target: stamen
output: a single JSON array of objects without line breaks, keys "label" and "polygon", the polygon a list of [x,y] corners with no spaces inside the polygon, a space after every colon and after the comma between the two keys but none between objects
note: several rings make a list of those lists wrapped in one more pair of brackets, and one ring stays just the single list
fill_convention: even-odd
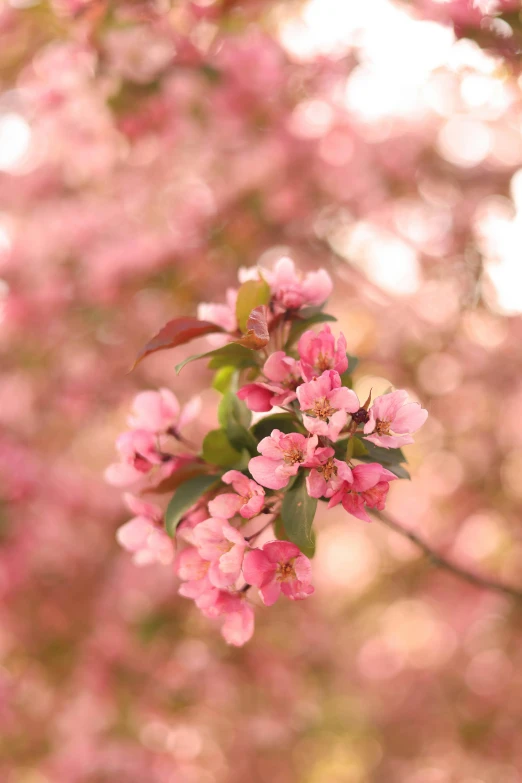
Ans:
[{"label": "stamen", "polygon": [[390,435],[390,430],[391,422],[387,421],[379,420],[379,418],[376,422],[375,431],[378,435]]}]

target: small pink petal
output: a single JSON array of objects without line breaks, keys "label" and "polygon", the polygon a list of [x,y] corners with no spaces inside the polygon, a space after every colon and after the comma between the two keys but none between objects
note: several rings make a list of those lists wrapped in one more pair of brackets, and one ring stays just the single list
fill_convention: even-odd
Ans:
[{"label": "small pink petal", "polygon": [[218,517],[226,519],[230,519],[238,513],[242,503],[242,498],[235,494],[231,493],[224,493],[226,494],[219,495],[208,503],[208,507],[210,514],[214,517]]},{"label": "small pink petal", "polygon": [[142,498],[135,496],[130,493],[124,493],[123,497],[125,505],[137,516],[142,516],[155,521],[160,521],[163,515],[161,509],[156,505],[143,500]]},{"label": "small pink petal", "polygon": [[365,436],[365,439],[382,448],[397,448],[414,443],[414,438],[410,435],[401,435],[397,436],[393,435],[381,435],[374,434]]},{"label": "small pink petal", "polygon": [[310,559],[304,555],[300,553],[297,557],[294,563],[294,569],[298,580],[304,584],[310,583],[312,575],[312,565]]},{"label": "small pink petal", "polygon": [[315,272],[308,273],[302,285],[302,290],[307,304],[311,306],[317,306],[323,304],[331,294],[333,288],[333,284],[330,276],[324,269],[320,269]]},{"label": "small pink petal", "polygon": [[371,521],[364,507],[364,501],[360,496],[352,493],[348,493],[343,496],[342,504],[345,510],[352,515],[364,521],[370,522]]},{"label": "small pink petal", "polygon": [[328,436],[333,442],[337,441],[342,430],[346,424],[348,416],[347,412],[344,410],[338,410],[329,418],[328,427],[327,425]]},{"label": "small pink petal", "polygon": [[223,625],[221,631],[223,637],[227,643],[238,647],[242,646],[251,639],[254,631],[254,612],[251,606],[243,602],[243,605],[239,611],[227,614]]},{"label": "small pink petal", "polygon": [[302,583],[298,580],[292,580],[294,581],[282,582],[281,585],[281,590],[285,596],[292,600],[302,600],[314,593],[315,589],[312,585]]},{"label": "small pink petal", "polygon": [[263,547],[263,551],[264,553],[272,563],[285,563],[301,554],[299,548],[294,544],[290,542],[277,540],[275,541],[267,542]]},{"label": "small pink petal", "polygon": [[260,596],[265,606],[272,606],[277,600],[281,592],[281,583],[275,580],[273,580],[259,589]]},{"label": "small pink petal", "polygon": [[250,519],[260,514],[265,504],[264,491],[262,495],[255,495],[245,504],[241,507],[240,511],[240,515],[246,519]]},{"label": "small pink petal", "polygon": [[392,428],[395,433],[402,434],[415,432],[424,424],[428,416],[428,411],[422,408],[419,403],[407,403],[398,412],[393,421]]},{"label": "small pink petal", "polygon": [[306,480],[307,491],[311,498],[319,498],[323,496],[327,488],[327,483],[324,478],[317,470],[313,469],[310,473]]},{"label": "small pink petal", "polygon": [[288,484],[290,477],[286,475],[276,472],[277,468],[280,463],[265,456],[253,457],[249,462],[248,468],[255,481],[267,488],[276,490],[281,489]]},{"label": "small pink petal", "polygon": [[276,564],[270,561],[265,552],[259,549],[253,549],[245,554],[242,568],[245,581],[249,584],[259,587],[266,585],[273,579],[276,571]]},{"label": "small pink petal", "polygon": [[236,581],[237,577],[233,572],[226,572],[221,569],[219,561],[215,560],[210,565],[208,572],[208,577],[211,584],[216,588],[223,589],[232,585]]},{"label": "small pink petal", "polygon": [[246,491],[248,491],[248,479],[240,471],[236,470],[228,470],[222,477],[222,482],[228,485],[232,484],[234,486],[234,490],[240,494],[246,494]]},{"label": "small pink petal", "polygon": [[378,396],[374,401],[371,407],[372,407],[375,418],[384,421],[393,421],[400,407],[405,403],[408,398],[407,392],[403,390],[398,390],[387,394]]},{"label": "small pink petal", "polygon": [[113,463],[107,467],[104,473],[105,480],[111,485],[119,487],[126,487],[131,485],[142,479],[144,474],[140,471],[136,470],[133,466],[125,463]]},{"label": "small pink petal", "polygon": [[[288,377],[292,363],[291,357],[287,357],[284,351],[275,351],[266,361],[262,370],[268,379],[277,383],[281,383]],[[290,359],[290,363],[289,365],[288,359]]]},{"label": "small pink petal", "polygon": [[150,533],[153,529],[151,522],[146,518],[140,517],[136,517],[118,528],[116,532],[116,538],[119,544],[128,551],[134,552],[146,545],[147,539]]},{"label": "small pink petal", "polygon": [[329,431],[327,422],[320,419],[305,415],[303,417],[303,423],[308,432],[314,435],[327,437]]},{"label": "small pink petal", "polygon": [[266,412],[272,409],[271,399],[273,395],[273,391],[264,387],[261,384],[253,383],[252,384],[248,384],[241,388],[237,393],[238,398],[243,401],[251,411],[258,412]]}]

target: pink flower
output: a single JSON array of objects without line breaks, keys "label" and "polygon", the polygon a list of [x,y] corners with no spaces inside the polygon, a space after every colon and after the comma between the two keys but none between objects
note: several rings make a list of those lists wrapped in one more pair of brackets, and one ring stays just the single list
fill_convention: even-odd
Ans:
[{"label": "pink flower", "polygon": [[389,482],[396,479],[395,475],[377,463],[360,464],[352,469],[352,482],[345,481],[335,494],[331,498],[327,508],[333,507],[341,502],[346,511],[356,517],[365,521],[371,521],[365,509],[365,506],[383,511],[389,487]]},{"label": "pink flower", "polygon": [[176,570],[178,575],[184,582],[179,588],[178,593],[182,596],[194,600],[195,604],[205,616],[210,618],[216,616],[215,605],[221,591],[211,583],[208,573],[211,563],[203,559],[195,547],[189,547],[181,552],[176,561]]},{"label": "pink flower", "polygon": [[154,466],[163,464],[170,455],[163,455],[158,449],[157,440],[152,432],[141,429],[124,432],[116,439],[116,447],[120,455],[121,462],[110,465],[105,472],[105,477],[108,482],[117,486],[128,486],[143,478],[144,474],[148,473]]},{"label": "pink flower", "polygon": [[209,518],[196,526],[192,532],[194,542],[201,557],[211,563],[208,572],[208,577],[212,585],[218,588],[227,587],[235,583],[240,575],[245,551],[248,545],[242,535],[224,519],[216,518]]},{"label": "pink flower", "polygon": [[[197,310],[197,315],[198,319],[208,321],[222,327],[227,333],[234,333],[239,329],[237,321],[236,312],[237,290],[230,288],[226,292],[226,304],[214,303],[200,303]],[[224,344],[229,341],[225,335],[215,334],[217,335],[209,335],[207,339],[214,345],[219,346]]]},{"label": "pink flower", "polygon": [[303,423],[307,430],[313,434],[328,437],[333,441],[337,440],[341,431],[347,422],[348,414],[356,412],[359,408],[359,402],[355,393],[346,387],[342,387],[339,373],[333,370],[327,370],[318,378],[303,384],[297,388],[297,395],[302,411],[308,415],[303,415]]},{"label": "pink flower", "polygon": [[326,370],[334,370],[341,374],[348,369],[348,359],[346,355],[346,341],[344,336],[341,332],[336,346],[330,327],[326,325],[318,334],[310,330],[305,332],[299,340],[298,347],[302,376],[307,381],[311,381],[314,377],[319,376]]},{"label": "pink flower", "polygon": [[263,368],[264,376],[272,383],[259,382],[246,385],[239,390],[236,396],[245,401],[250,410],[257,412],[268,412],[272,407],[285,405],[296,398],[295,389],[301,381],[299,373],[299,363],[293,358],[288,356],[282,351],[276,351],[266,361]]},{"label": "pink flower", "polygon": [[198,551],[195,547],[188,547],[181,552],[176,561],[176,571],[181,580],[188,582],[199,582],[207,576],[209,566],[209,562],[203,559]]},{"label": "pink flower", "polygon": [[322,456],[318,463],[310,472],[306,480],[308,494],[312,497],[316,498],[325,497],[330,497],[338,491],[342,485],[344,481],[353,482],[352,471],[347,463],[334,458],[334,450],[331,448],[324,448]]},{"label": "pink flower", "polygon": [[215,617],[225,615],[225,620],[221,628],[221,632],[226,642],[235,646],[242,646],[252,637],[254,629],[254,612],[252,608],[246,601],[246,597],[242,593],[218,590],[213,603],[202,611],[207,617]]},{"label": "pink flower", "polygon": [[231,484],[237,494],[227,493],[219,495],[208,503],[208,509],[212,516],[229,519],[239,513],[244,519],[250,519],[260,513],[264,505],[264,499],[265,491],[259,484],[249,479],[237,470],[230,470],[222,476],[222,481],[226,484]]},{"label": "pink flower", "polygon": [[244,594],[216,588],[210,580],[209,573],[212,566],[211,561],[204,559],[195,547],[187,547],[178,557],[176,563],[176,570],[179,576],[184,582],[179,589],[179,594],[187,598],[193,599],[196,605],[206,617],[213,618],[225,615],[225,620],[221,632],[227,643],[237,646],[242,646],[252,637],[254,629],[254,611],[247,603]]},{"label": "pink flower", "polygon": [[[177,529],[177,535],[186,534],[182,536],[188,540],[194,527],[195,527],[201,522],[208,518],[208,511],[206,506],[202,501],[191,509],[184,517]],[[189,543],[193,543],[191,539]]]},{"label": "pink flower", "polygon": [[157,440],[151,432],[144,430],[131,430],[121,434],[117,439],[116,446],[122,460],[127,464],[131,465],[140,472],[145,473],[151,469],[152,465],[163,463],[163,458],[157,447]]},{"label": "pink flower", "polygon": [[236,611],[230,612],[226,615],[221,631],[222,636],[228,644],[239,647],[242,646],[252,638],[254,631],[254,609],[243,599],[238,607]]},{"label": "pink flower", "polygon": [[330,295],[333,287],[331,279],[327,272],[323,269],[309,273],[304,278],[296,272],[294,261],[287,257],[282,257],[274,266],[274,270],[263,270],[263,276],[270,285],[274,301],[285,309],[297,309],[307,306],[317,306],[323,304]]},{"label": "pink flower", "polygon": [[169,564],[173,561],[174,549],[173,540],[157,525],[161,522],[163,515],[161,509],[155,505],[146,502],[126,492],[124,499],[129,508],[136,516],[117,530],[116,537],[122,547],[133,554],[134,563],[140,566],[154,563]]},{"label": "pink flower", "polygon": [[175,435],[187,424],[199,415],[201,408],[201,401],[199,397],[193,397],[182,410],[177,399],[169,389],[162,388],[158,391],[148,391],[139,393],[134,400],[131,414],[128,419],[129,426],[135,429],[146,430],[155,433],[163,433],[170,432]]},{"label": "pink flower", "polygon": [[245,557],[243,568],[243,574],[247,583],[258,587],[263,603],[268,606],[275,603],[281,592],[289,598],[295,600],[304,599],[315,591],[311,583],[311,562],[299,549],[295,544],[284,541],[273,541],[265,544],[262,548],[249,551]]},{"label": "pink flower", "polygon": [[408,396],[406,391],[399,390],[388,394],[377,397],[369,410],[369,419],[364,428],[365,438],[376,445],[386,448],[396,448],[413,443],[414,441],[410,434],[418,430],[425,423],[429,413],[418,403],[407,403]]},{"label": "pink flower", "polygon": [[272,406],[271,400],[274,395],[274,390],[269,385],[261,383],[253,383],[244,385],[237,393],[237,397],[244,402],[251,411],[258,412],[266,412],[271,410]]},{"label": "pink flower", "polygon": [[307,437],[298,433],[285,434],[275,428],[270,436],[262,439],[258,445],[258,450],[262,456],[251,458],[248,468],[251,474],[259,484],[270,489],[280,489],[287,485],[291,477],[296,475],[300,466],[305,467],[313,463],[313,459],[318,440],[317,436]]}]

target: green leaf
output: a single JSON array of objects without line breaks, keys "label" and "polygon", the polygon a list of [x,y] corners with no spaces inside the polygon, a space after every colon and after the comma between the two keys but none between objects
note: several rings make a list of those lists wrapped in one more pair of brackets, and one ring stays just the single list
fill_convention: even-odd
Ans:
[{"label": "green leaf", "polygon": [[206,358],[210,358],[209,368],[214,369],[218,369],[230,366],[239,369],[251,366],[257,366],[257,361],[256,354],[250,349],[234,343],[228,343],[228,344],[204,353],[190,356],[175,366],[176,373],[179,374],[186,365],[196,360]]},{"label": "green leaf", "polygon": [[312,498],[308,495],[304,473],[301,471],[296,481],[285,494],[281,509],[281,516],[283,521],[285,532],[289,540],[296,544],[302,551],[313,544],[312,526],[317,506],[317,499]]},{"label": "green leaf", "polygon": [[349,370],[346,371],[340,375],[341,381],[341,385],[348,388],[353,388],[353,381],[351,373]]},{"label": "green leaf", "polygon": [[166,510],[165,517],[165,525],[166,531],[170,536],[174,535],[177,526],[183,517],[187,512],[201,497],[209,488],[219,480],[219,476],[213,475],[203,475],[192,478],[180,485],[171,499]]},{"label": "green leaf", "polygon": [[265,417],[252,426],[251,431],[258,441],[270,435],[275,428],[287,434],[294,432],[305,432],[292,414],[288,413],[278,413]]},{"label": "green leaf", "polygon": [[402,450],[399,448],[388,449],[380,447],[365,439],[362,442],[368,454],[357,458],[359,458],[369,462],[379,462],[386,467],[393,465],[397,465],[401,463],[407,463],[407,459]]},{"label": "green leaf", "polygon": [[[289,540],[286,534],[283,521],[279,515],[274,522],[274,533],[277,539],[287,541]],[[302,547],[301,550],[310,559],[314,557],[316,548],[316,536],[314,531],[312,528],[311,535],[311,542]]]},{"label": "green leaf", "polygon": [[386,465],[385,467],[397,476],[398,478],[403,479],[411,480],[411,476],[410,474],[403,465]]},{"label": "green leaf", "polygon": [[204,439],[202,447],[202,457],[208,463],[222,467],[230,468],[235,467],[241,463],[242,459],[242,453],[234,448],[231,444],[224,429],[217,429],[208,432]]},{"label": "green leaf", "polygon": [[361,459],[369,455],[369,452],[366,441],[363,440],[357,437],[354,437],[349,440],[348,448],[350,448],[350,442],[351,440],[352,457],[356,459]]},{"label": "green leaf", "polygon": [[353,355],[347,354],[348,362],[348,369],[350,374],[353,374],[359,363],[359,358]]},{"label": "green leaf", "polygon": [[338,320],[333,316],[322,312],[318,312],[307,318],[300,318],[293,321],[285,346],[285,350],[292,346],[299,338],[302,334],[316,324],[326,322],[333,322]]},{"label": "green leaf", "polygon": [[225,366],[217,370],[217,371],[212,382],[212,387],[217,391],[223,394],[229,390],[233,381],[236,368],[232,366]]},{"label": "green leaf", "polygon": [[[307,320],[312,318],[323,313],[324,303],[320,305],[311,306],[300,310],[294,316],[300,319]],[[337,320],[331,316],[332,320]]]},{"label": "green leaf", "polygon": [[355,436],[347,439],[347,443],[346,450],[346,460],[355,459],[361,459],[369,453],[366,447],[364,442]]},{"label": "green leaf", "polygon": [[257,454],[257,442],[252,434],[248,429],[251,421],[251,413],[245,403],[239,399],[235,393],[228,391],[224,395],[222,400],[218,408],[218,420],[221,426],[226,433],[228,439],[234,448],[240,451],[245,448],[252,454]]},{"label": "green leaf", "polygon": [[230,343],[209,353],[210,357],[209,368],[214,369],[219,369],[226,366],[232,366],[237,369],[243,369],[247,367],[258,367],[258,355],[251,349],[234,343]]},{"label": "green leaf", "polygon": [[251,412],[243,401],[240,400],[234,392],[228,392],[224,394],[218,408],[218,421],[225,430],[230,420],[234,421],[246,428],[248,428],[250,424],[252,416]]},{"label": "green leaf", "polygon": [[260,306],[268,304],[270,297],[270,288],[266,282],[262,279],[258,281],[250,280],[242,284],[238,291],[236,306],[236,314],[240,330],[246,334],[248,320],[253,310]]},{"label": "green leaf", "polygon": [[208,467],[203,462],[195,461],[182,466],[171,475],[162,480],[159,484],[143,490],[143,494],[160,494],[171,493],[179,487],[183,483],[196,476],[203,474],[208,474]]},{"label": "green leaf", "polygon": [[351,438],[341,440],[334,444],[335,454],[336,458],[342,460],[348,460],[355,459],[367,463],[377,462],[392,472],[400,478],[410,479],[410,475],[401,463],[407,463],[407,459],[401,449],[386,449],[379,447],[358,435]]},{"label": "green leaf", "polygon": [[[377,446],[369,441],[356,438],[352,438],[359,453],[354,453],[353,457],[366,463],[377,462],[400,478],[410,479],[411,477],[409,473],[401,463],[407,463],[406,457],[401,449],[387,449]],[[361,454],[361,448],[365,450]]]}]

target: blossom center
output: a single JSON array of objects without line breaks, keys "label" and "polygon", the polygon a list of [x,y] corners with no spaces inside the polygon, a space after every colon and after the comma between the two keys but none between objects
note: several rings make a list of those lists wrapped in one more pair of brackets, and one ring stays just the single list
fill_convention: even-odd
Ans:
[{"label": "blossom center", "polygon": [[293,559],[285,563],[279,563],[277,570],[277,577],[278,581],[284,581],[297,579],[293,565],[294,561]]},{"label": "blossom center", "polygon": [[333,458],[329,458],[324,465],[317,468],[318,472],[322,473],[325,481],[329,481],[332,477],[337,475],[337,467],[334,462]]},{"label": "blossom center", "polygon": [[316,365],[320,372],[321,373],[327,370],[331,369],[331,361],[329,357],[321,352],[319,352],[317,359]]},{"label": "blossom center", "polygon": [[381,420],[377,419],[375,427],[375,432],[379,435],[390,435],[390,430],[391,422],[389,421]]},{"label": "blossom center", "polygon": [[310,411],[313,414],[319,419],[326,420],[336,412],[336,409],[331,406],[330,401],[325,397],[315,399],[313,407]]},{"label": "blossom center", "polygon": [[292,446],[284,452],[284,456],[283,458],[285,463],[292,465],[299,463],[303,461],[303,454],[301,450],[296,446]]}]

